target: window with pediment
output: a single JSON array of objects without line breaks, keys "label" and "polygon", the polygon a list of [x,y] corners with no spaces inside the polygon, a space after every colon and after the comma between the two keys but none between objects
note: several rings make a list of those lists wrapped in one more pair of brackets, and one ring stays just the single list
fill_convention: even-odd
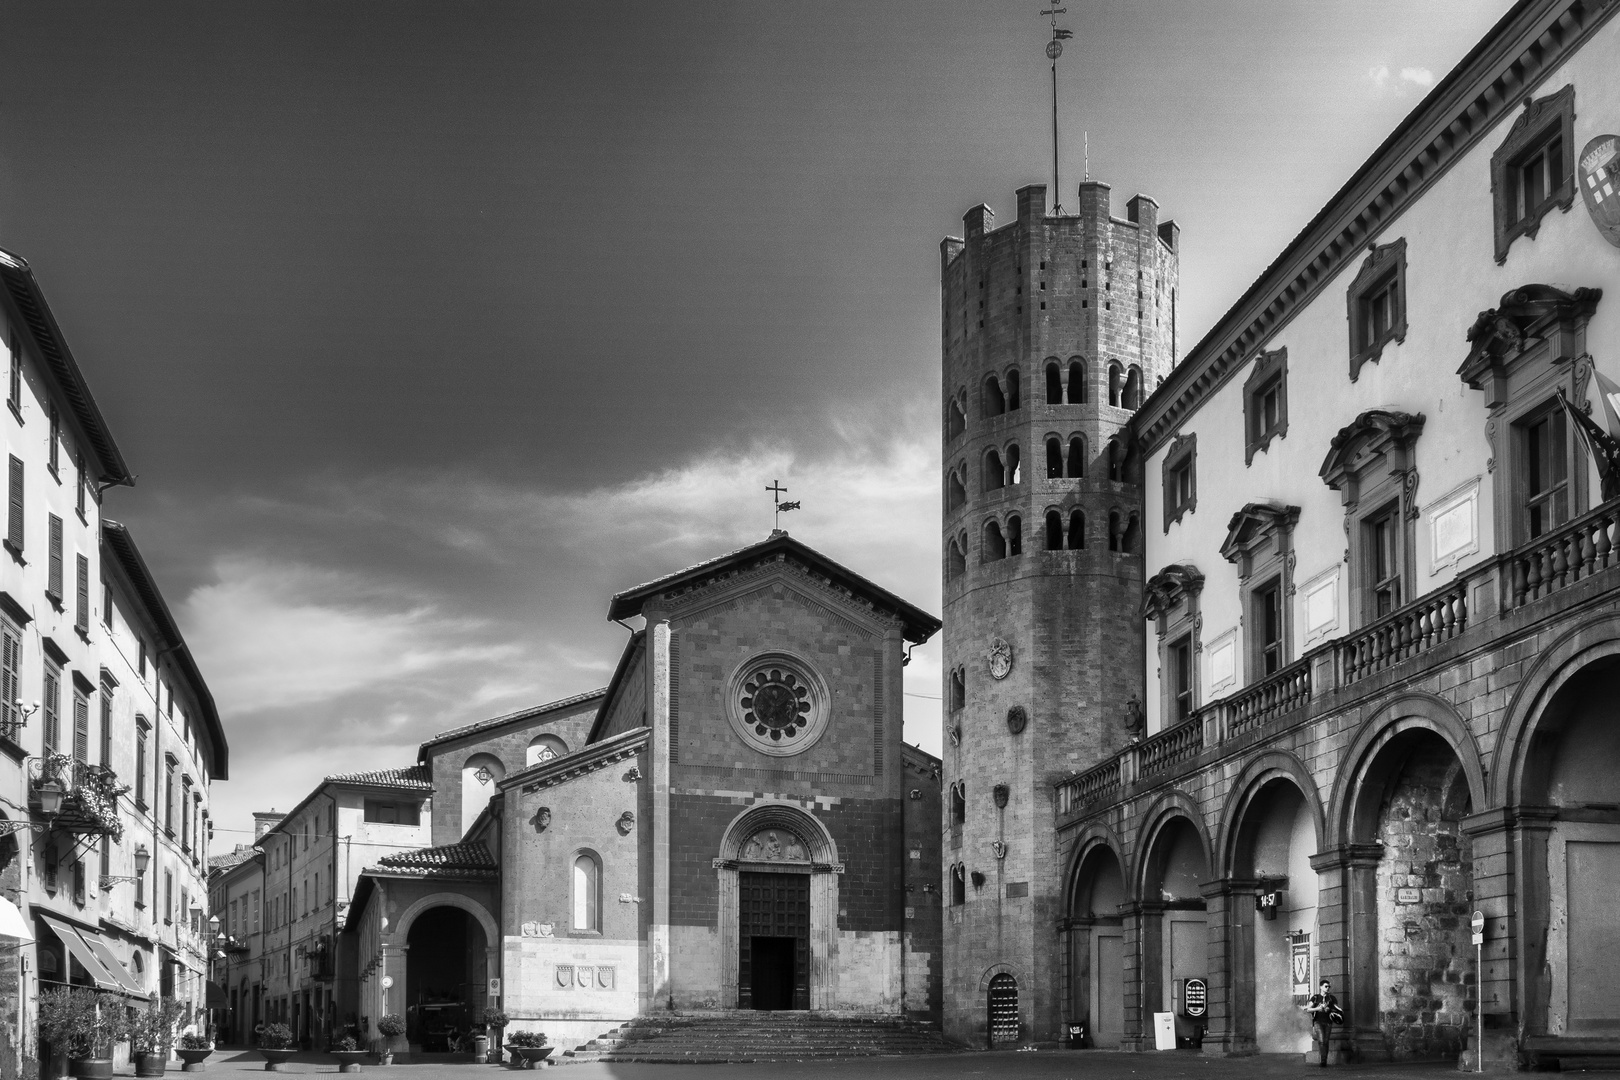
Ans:
[{"label": "window with pediment", "polygon": [[1171,525],[1180,521],[1184,515],[1195,511],[1197,499],[1196,464],[1196,433],[1175,437],[1163,459],[1162,470],[1163,498],[1163,529],[1167,534]]},{"label": "window with pediment", "polygon": [[1348,291],[1347,299],[1350,346],[1349,373],[1352,381],[1356,380],[1364,363],[1379,361],[1385,344],[1404,341],[1407,329],[1406,306],[1406,241],[1402,237],[1387,245],[1369,245],[1369,253]]},{"label": "window with pediment", "polygon": [[1470,352],[1458,372],[1467,385],[1483,392],[1487,411],[1486,432],[1492,455],[1486,466],[1492,477],[1497,550],[1514,548],[1586,511],[1588,459],[1558,400],[1562,394],[1574,407],[1588,412],[1587,390],[1593,363],[1586,350],[1586,327],[1602,296],[1602,290],[1534,284],[1508,291],[1496,308],[1482,312],[1467,334]]},{"label": "window with pediment", "polygon": [[1250,464],[1256,453],[1267,449],[1273,439],[1286,437],[1288,425],[1287,398],[1287,352],[1286,348],[1262,353],[1255,358],[1244,387],[1245,427],[1245,465]]},{"label": "window with pediment", "polygon": [[1567,212],[1574,200],[1574,86],[1567,85],[1555,93],[1538,99],[1525,98],[1525,107],[1490,160],[1494,215],[1495,256],[1498,264],[1504,263],[1513,242],[1521,236],[1534,239],[1542,219],[1555,207]]},{"label": "window with pediment", "polygon": [[1158,644],[1161,730],[1189,720],[1200,704],[1197,672],[1197,659],[1202,650],[1202,619],[1198,604],[1205,578],[1192,564],[1171,564],[1144,583],[1143,616],[1154,621]]},{"label": "window with pediment", "polygon": [[1252,683],[1273,674],[1292,661],[1294,622],[1293,606],[1295,554],[1293,548],[1293,535],[1301,508],[1274,502],[1248,503],[1230,518],[1227,536],[1220,549],[1222,556],[1238,568],[1247,657],[1247,677]]},{"label": "window with pediment", "polygon": [[1419,479],[1414,449],[1425,422],[1424,415],[1375,408],[1362,413],[1335,436],[1319,473],[1327,485],[1340,492],[1344,507],[1350,576],[1352,625],[1364,626],[1412,599],[1415,594],[1415,559],[1416,494]]}]

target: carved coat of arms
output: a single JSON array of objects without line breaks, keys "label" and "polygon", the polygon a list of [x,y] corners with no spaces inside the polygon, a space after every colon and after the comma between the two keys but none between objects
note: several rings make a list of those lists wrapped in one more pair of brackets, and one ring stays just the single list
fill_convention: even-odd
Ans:
[{"label": "carved coat of arms", "polygon": [[1620,136],[1607,134],[1595,137],[1587,143],[1576,163],[1577,182],[1590,215],[1601,235],[1612,245],[1620,247]]},{"label": "carved coat of arms", "polygon": [[996,637],[992,641],[986,655],[988,660],[989,670],[992,677],[998,680],[1006,678],[1011,671],[1013,660],[1013,651],[1011,646],[1004,638]]}]

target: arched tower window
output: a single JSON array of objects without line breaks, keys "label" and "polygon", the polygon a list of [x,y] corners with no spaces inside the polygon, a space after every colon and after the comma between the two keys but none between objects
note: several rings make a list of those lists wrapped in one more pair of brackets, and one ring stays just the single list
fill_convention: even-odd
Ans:
[{"label": "arched tower window", "polygon": [[947,481],[947,509],[953,511],[964,505],[967,497],[965,487],[965,481],[963,473],[959,470],[953,470]]},{"label": "arched tower window", "polygon": [[1005,399],[999,381],[995,375],[986,376],[984,385],[983,404],[983,416],[990,417],[1001,415],[1006,411]]},{"label": "arched tower window", "polygon": [[1121,405],[1124,378],[1121,366],[1116,362],[1110,364],[1108,370],[1109,404],[1117,407]]},{"label": "arched tower window", "polygon": [[965,902],[965,869],[963,864],[959,863],[952,866],[951,871],[951,895],[950,902],[952,906],[962,906]]},{"label": "arched tower window", "polygon": [[1049,360],[1046,366],[1046,404],[1063,404],[1063,384],[1061,368],[1056,360]]},{"label": "arched tower window", "polygon": [[1139,529],[1139,519],[1136,513],[1132,513],[1125,523],[1121,537],[1120,550],[1127,553],[1135,551]]},{"label": "arched tower window", "polygon": [[581,853],[575,857],[573,869],[572,923],[574,930],[601,931],[601,866],[590,853]]},{"label": "arched tower window", "polygon": [[1084,478],[1085,472],[1085,445],[1083,437],[1075,434],[1069,441],[1068,450],[1067,471],[1066,475],[1071,478]]},{"label": "arched tower window", "polygon": [[1124,481],[1123,468],[1123,450],[1118,439],[1110,439],[1107,450],[1108,478],[1112,481]]},{"label": "arched tower window", "polygon": [[1068,372],[1067,401],[1071,404],[1080,404],[1086,402],[1085,369],[1084,363],[1078,359],[1074,359],[1069,363]]},{"label": "arched tower window", "polygon": [[1021,406],[1020,372],[1016,369],[1011,369],[1007,374],[1006,407],[1008,411],[1018,410]]},{"label": "arched tower window", "polygon": [[1070,513],[1068,536],[1068,547],[1072,550],[1082,550],[1085,546],[1085,517],[1083,511],[1076,509]]},{"label": "arched tower window", "polygon": [[1139,366],[1131,365],[1125,382],[1123,404],[1125,408],[1135,410],[1140,407],[1142,398],[1142,372]]},{"label": "arched tower window", "polygon": [[1019,444],[1013,443],[1006,446],[1005,463],[1005,478],[1007,484],[1014,485],[1021,483],[1021,454]]},{"label": "arched tower window", "polygon": [[966,572],[966,560],[964,550],[956,539],[952,539],[948,546],[947,574],[949,579],[953,580]]},{"label": "arched tower window", "polygon": [[1121,551],[1122,529],[1120,513],[1116,510],[1109,513],[1109,534],[1108,547],[1111,552]]},{"label": "arched tower window", "polygon": [[986,562],[995,561],[1005,558],[1007,553],[1006,544],[1002,531],[998,522],[991,520],[984,523],[983,534],[983,548],[982,561]]},{"label": "arched tower window", "polygon": [[1053,509],[1046,512],[1045,517],[1045,550],[1061,550],[1063,546],[1063,528],[1062,517],[1058,510]]},{"label": "arched tower window", "polygon": [[958,711],[965,707],[965,669],[959,668],[952,672],[951,676],[950,701],[950,707],[952,711]]},{"label": "arched tower window", "polygon": [[999,452],[992,448],[986,452],[983,462],[982,489],[987,491],[1004,487],[1006,480],[1005,469]]},{"label": "arched tower window", "polygon": [[1018,556],[1022,554],[1021,519],[1018,515],[1011,515],[1007,521],[1006,538],[1007,552],[1008,556]]},{"label": "arched tower window", "polygon": [[1056,436],[1048,437],[1045,444],[1046,448],[1046,474],[1048,478],[1061,478],[1063,474],[1063,451],[1061,442]]},{"label": "arched tower window", "polygon": [[951,786],[951,822],[955,825],[965,824],[965,781],[959,781]]},{"label": "arched tower window", "polygon": [[948,438],[954,438],[963,434],[966,424],[965,415],[959,400],[953,399],[947,406],[947,430]]}]

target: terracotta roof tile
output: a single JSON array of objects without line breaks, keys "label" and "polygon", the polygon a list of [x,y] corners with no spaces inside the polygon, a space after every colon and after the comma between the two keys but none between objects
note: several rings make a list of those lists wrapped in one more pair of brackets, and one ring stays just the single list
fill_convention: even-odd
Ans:
[{"label": "terracotta roof tile", "polygon": [[516,711],[439,733],[421,744],[421,751],[424,755],[427,748],[464,736],[586,702],[605,694],[607,688],[599,688],[580,694]]},{"label": "terracotta roof tile", "polygon": [[378,868],[383,870],[452,873],[495,873],[496,864],[487,847],[481,842],[462,843],[419,849],[385,856],[378,860]]},{"label": "terracotta roof tile", "polygon": [[328,782],[338,782],[355,785],[397,788],[414,788],[429,791],[434,790],[428,767],[419,764],[406,767],[380,770],[371,770],[329,775],[324,778]]}]

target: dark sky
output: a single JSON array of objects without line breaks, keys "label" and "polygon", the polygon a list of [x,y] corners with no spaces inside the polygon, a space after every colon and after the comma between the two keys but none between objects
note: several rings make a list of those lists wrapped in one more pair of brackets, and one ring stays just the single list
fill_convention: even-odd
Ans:
[{"label": "dark sky", "polygon": [[[624,636],[603,618],[609,593],[764,536],[772,524],[763,485],[780,476],[806,508],[785,521],[795,534],[926,607],[938,610],[938,241],[980,200],[1010,217],[1016,187],[1049,180],[1049,88],[1040,4],[955,0],[922,3],[182,2],[44,3],[0,2],[0,244],[32,263],[139,482],[108,494],[103,512],[130,525],[164,585],[225,714],[233,748],[233,778],[213,793],[225,828],[245,828],[248,810],[292,805],[325,771],[414,760],[414,745],[434,731],[605,683]],[[1085,130],[1093,175],[1112,184],[1117,204],[1145,190],[1183,227],[1183,343],[1194,340],[1508,5],[1435,1],[1287,2],[1069,2],[1073,39],[1061,63],[1064,191],[1080,179]],[[938,658],[926,649],[908,671],[908,738],[937,751]]]}]

